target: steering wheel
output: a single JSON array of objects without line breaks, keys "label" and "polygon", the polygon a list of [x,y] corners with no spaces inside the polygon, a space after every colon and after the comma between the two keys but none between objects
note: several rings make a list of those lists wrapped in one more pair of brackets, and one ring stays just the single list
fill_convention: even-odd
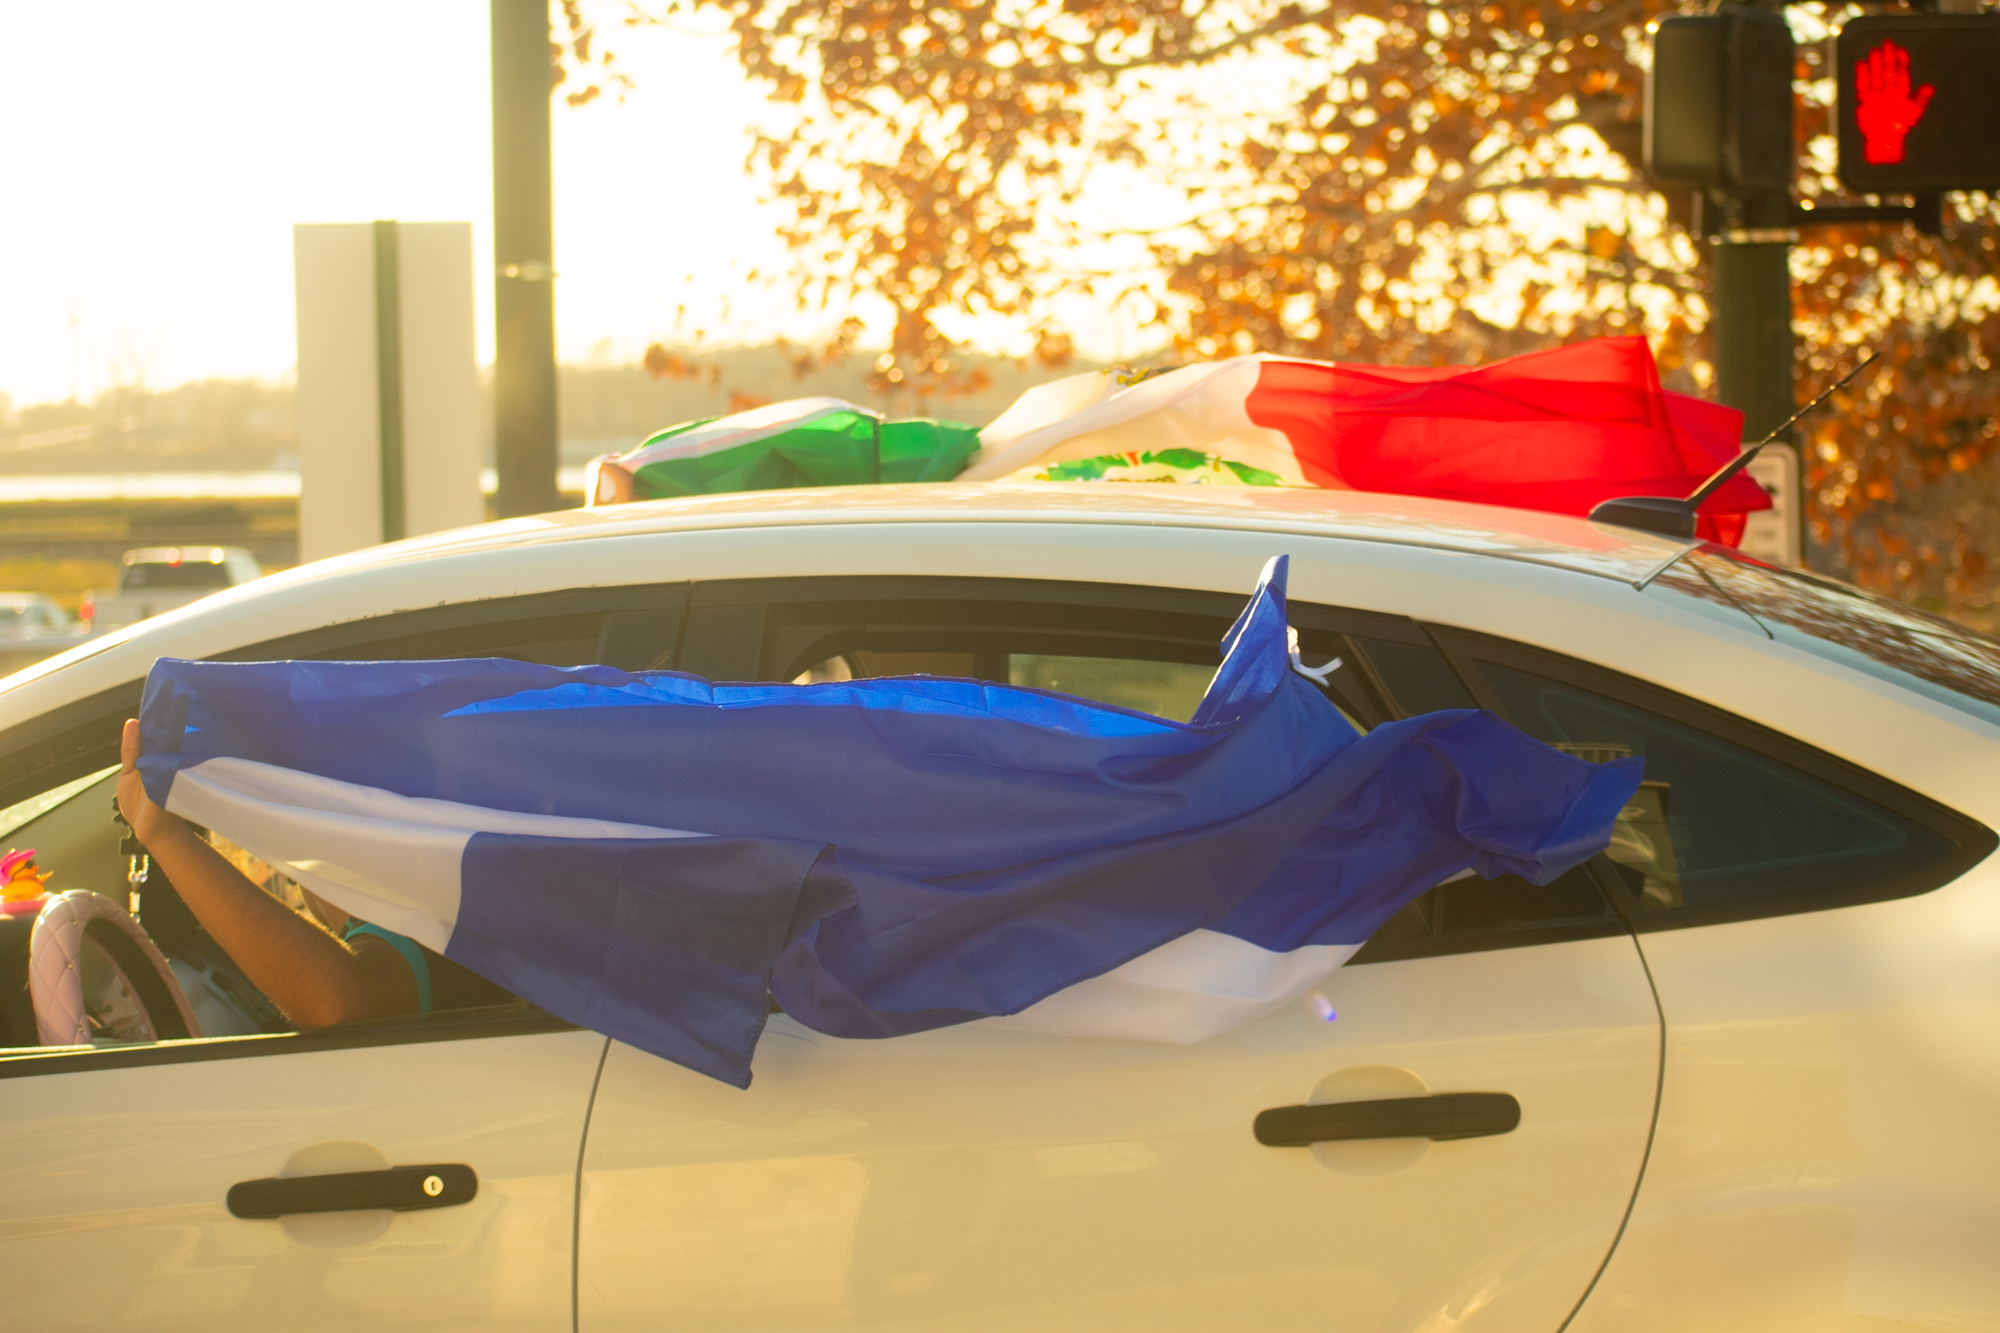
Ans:
[{"label": "steering wheel", "polygon": [[201,1036],[200,1028],[170,965],[137,920],[113,899],[85,890],[71,890],[54,896],[42,907],[32,926],[29,951],[29,987],[41,1045],[87,1045],[95,1039],[140,1042]]}]

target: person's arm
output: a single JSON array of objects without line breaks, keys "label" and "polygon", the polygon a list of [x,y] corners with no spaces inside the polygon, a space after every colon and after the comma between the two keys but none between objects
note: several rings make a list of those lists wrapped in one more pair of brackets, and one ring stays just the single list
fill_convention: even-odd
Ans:
[{"label": "person's arm", "polygon": [[379,938],[365,935],[348,944],[270,896],[240,873],[181,820],[150,800],[135,768],[140,748],[139,725],[135,719],[124,724],[117,798],[122,815],[196,917],[256,986],[304,1030],[417,1012],[418,994],[411,968],[394,946]]}]

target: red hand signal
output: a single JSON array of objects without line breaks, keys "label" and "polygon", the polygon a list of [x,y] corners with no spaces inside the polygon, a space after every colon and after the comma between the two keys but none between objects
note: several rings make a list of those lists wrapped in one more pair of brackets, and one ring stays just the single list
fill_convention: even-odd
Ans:
[{"label": "red hand signal", "polygon": [[1904,160],[1906,136],[1921,118],[1933,94],[1934,86],[1926,83],[1911,96],[1908,52],[1894,42],[1886,41],[1872,50],[1855,68],[1855,121],[1863,136],[1865,160],[1871,164],[1894,164]]}]

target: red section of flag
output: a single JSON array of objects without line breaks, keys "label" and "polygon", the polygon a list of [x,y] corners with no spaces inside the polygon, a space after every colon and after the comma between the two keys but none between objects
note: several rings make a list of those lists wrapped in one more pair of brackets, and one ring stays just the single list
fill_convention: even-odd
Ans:
[{"label": "red section of flag", "polygon": [[[1581,515],[1605,499],[1644,495],[1684,497],[1739,450],[1742,417],[1737,411],[1662,389],[1649,346],[1642,337],[1593,340],[1474,367],[1414,368],[1266,361],[1245,408],[1254,423],[1286,433],[1308,482],[1333,488],[1431,497]],[[1739,474],[1702,508],[1701,535],[1712,540],[1740,541],[1745,513],[1771,507],[1769,498],[1757,483]]]},{"label": "red section of flag", "polygon": [[1908,51],[1893,41],[1883,41],[1855,66],[1854,78],[1855,122],[1863,137],[1864,158],[1870,165],[1897,164],[1904,160],[1907,135],[1921,119],[1935,90],[1929,83],[1911,92]]}]

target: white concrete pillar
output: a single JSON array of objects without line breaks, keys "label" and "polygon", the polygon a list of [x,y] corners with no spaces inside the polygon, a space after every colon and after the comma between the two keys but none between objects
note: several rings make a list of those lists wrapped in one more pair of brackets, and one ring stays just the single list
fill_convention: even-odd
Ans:
[{"label": "white concrete pillar", "polygon": [[298,224],[294,229],[297,311],[301,561],[316,560],[404,536],[414,536],[482,522],[480,401],[475,357],[471,228],[469,223]]}]

